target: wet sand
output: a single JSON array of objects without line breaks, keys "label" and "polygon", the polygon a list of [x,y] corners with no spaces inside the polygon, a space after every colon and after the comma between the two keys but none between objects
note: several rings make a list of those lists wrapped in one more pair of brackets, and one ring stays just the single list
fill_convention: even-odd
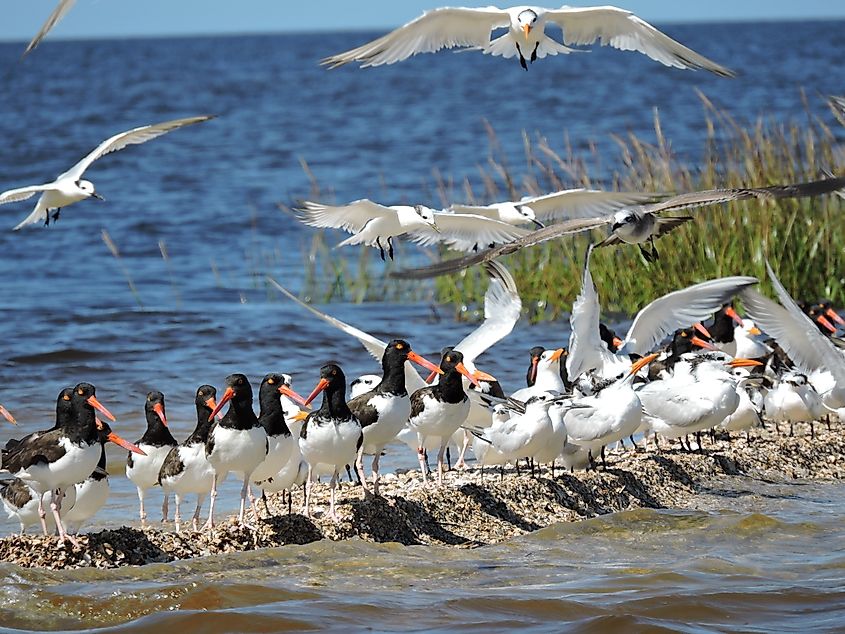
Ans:
[{"label": "wet sand", "polygon": [[323,516],[328,507],[328,484],[315,485],[312,520],[301,515],[302,492],[294,492],[293,514],[287,514],[287,502],[279,495],[269,496],[269,517],[259,502],[261,517],[253,529],[240,526],[230,517],[208,534],[184,530],[176,534],[172,526],[128,527],[79,535],[79,548],[39,535],[10,536],[0,540],[0,560],[24,566],[57,569],[87,567],[107,568],[165,562],[291,544],[303,544],[324,539],[442,545],[470,548],[496,543],[561,522],[570,522],[637,508],[705,510],[718,507],[725,496],[737,496],[737,485],[753,496],[755,483],[795,480],[836,480],[845,478],[845,425],[816,423],[814,439],[808,425],[796,425],[794,438],[771,430],[753,430],[749,439],[735,433],[732,440],[704,441],[704,453],[689,453],[664,441],[659,453],[654,447],[607,451],[607,469],[569,473],[558,468],[553,476],[546,466],[533,475],[523,467],[519,475],[510,467],[501,476],[498,469],[486,468],[483,481],[478,468],[447,473],[443,487],[431,482],[424,488],[418,471],[387,475],[382,479],[381,496],[361,499],[361,487],[345,482],[338,491],[338,522]]}]

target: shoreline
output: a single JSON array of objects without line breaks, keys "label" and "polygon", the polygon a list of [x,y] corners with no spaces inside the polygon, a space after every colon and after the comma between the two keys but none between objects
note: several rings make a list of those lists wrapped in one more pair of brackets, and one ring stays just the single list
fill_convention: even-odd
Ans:
[{"label": "shoreline", "polygon": [[232,552],[308,543],[322,539],[339,540],[356,538],[373,542],[396,542],[406,545],[442,545],[471,548],[494,544],[560,522],[576,521],[610,513],[641,508],[691,510],[708,507],[708,502],[737,495],[723,486],[726,480],[750,484],[797,480],[845,480],[845,424],[833,422],[830,429],[823,423],[815,423],[815,438],[811,438],[809,424],[795,424],[795,436],[789,438],[787,426],[778,435],[773,428],[752,430],[749,443],[743,435],[734,434],[731,442],[704,440],[704,454],[686,452],[664,440],[658,453],[650,440],[648,450],[608,450],[608,469],[571,474],[556,468],[554,479],[546,466],[534,477],[523,467],[520,476],[510,467],[501,478],[497,469],[487,467],[482,482],[477,467],[447,473],[442,488],[431,483],[424,489],[418,471],[382,476],[381,497],[362,500],[360,487],[346,482],[338,490],[338,522],[321,517],[328,504],[328,485],[316,485],[312,507],[316,518],[309,519],[297,513],[303,493],[295,492],[292,516],[278,493],[267,497],[272,516],[267,518],[262,502],[258,502],[261,517],[254,530],[238,526],[231,516],[207,534],[185,530],[175,534],[172,524],[99,530],[77,536],[80,549],[67,544],[60,548],[57,536],[15,535],[0,539],[0,562],[47,569],[103,568],[160,563]]}]

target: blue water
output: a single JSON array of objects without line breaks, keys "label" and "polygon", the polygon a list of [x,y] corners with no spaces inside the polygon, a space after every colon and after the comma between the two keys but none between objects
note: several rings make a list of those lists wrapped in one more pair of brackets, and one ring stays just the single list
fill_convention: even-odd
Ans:
[{"label": "blue water", "polygon": [[[17,415],[23,432],[51,424],[55,396],[63,386],[87,379],[97,385],[100,398],[120,417],[114,428],[132,440],[142,434],[142,397],[150,388],[164,390],[175,434],[183,438],[193,426],[193,393],[199,383],[221,384],[227,373],[242,371],[257,379],[269,370],[290,372],[303,392],[316,381],[318,367],[328,358],[340,358],[351,376],[376,367],[357,344],[312,320],[264,288],[263,275],[269,273],[296,291],[304,287],[303,265],[312,234],[276,207],[315,194],[301,163],[309,165],[327,202],[369,197],[388,203],[408,201],[440,206],[435,173],[483,191],[478,171],[491,151],[486,125],[495,130],[502,153],[516,174],[527,174],[522,133],[545,138],[561,152],[567,142],[590,157],[591,173],[608,180],[619,160],[611,134],[635,133],[650,139],[655,107],[676,155],[694,165],[702,149],[704,113],[697,89],[742,122],[764,118],[778,123],[805,119],[804,91],[812,112],[834,125],[823,96],[845,92],[843,22],[682,25],[665,29],[692,48],[740,72],[737,80],[665,68],[641,56],[609,50],[542,60],[525,73],[516,62],[474,54],[426,55],[389,68],[324,70],[315,61],[374,37],[376,33],[291,35],[46,43],[19,66],[20,44],[0,44],[0,72],[6,73],[0,104],[0,190],[52,180],[110,134],[139,125],[207,112],[219,118],[102,159],[86,174],[109,202],[84,202],[66,210],[55,228],[11,232],[35,201],[0,207],[0,342],[0,401]],[[381,337],[404,336],[428,356],[463,337],[472,326],[453,321],[451,309],[417,301],[363,305],[333,304],[329,311]],[[519,386],[530,345],[565,343],[566,323],[534,327],[520,323],[514,335],[478,362],[508,385]],[[105,524],[134,513],[134,496],[122,478],[112,478],[117,493],[103,515]],[[106,229],[123,256],[118,263],[100,237]],[[137,297],[130,292],[122,267],[128,270],[137,288]],[[160,241],[170,257],[162,259]]]}]

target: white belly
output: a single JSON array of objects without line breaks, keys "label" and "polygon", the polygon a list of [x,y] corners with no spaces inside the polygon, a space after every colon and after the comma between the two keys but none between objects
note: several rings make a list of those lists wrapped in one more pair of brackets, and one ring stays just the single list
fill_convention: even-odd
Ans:
[{"label": "white belly", "polygon": [[138,447],[147,454],[144,456],[137,454],[131,454],[132,462],[132,467],[130,467],[127,461],[126,472],[127,478],[133,482],[137,487],[145,490],[151,488],[157,484],[160,470],[165,459],[171,450],[172,446],[157,447],[142,443]]},{"label": "white belly", "polygon": [[578,401],[593,406],[595,410],[583,410],[577,409],[566,412],[565,421],[569,442],[588,450],[598,449],[634,434],[642,423],[642,405],[634,390],[609,387],[597,396],[582,399]]},{"label": "white belly", "polygon": [[364,453],[372,455],[383,450],[386,445],[393,441],[407,424],[411,409],[409,396],[402,397],[379,395],[373,397],[370,402],[379,412],[378,422],[363,428],[364,442]]},{"label": "white belly", "polygon": [[299,446],[303,459],[314,468],[321,463],[341,470],[345,465],[354,463],[356,458],[358,443],[362,435],[360,424],[356,421],[329,422],[318,425],[312,421],[308,421],[307,438],[299,438]]},{"label": "white belly", "polygon": [[423,398],[424,408],[421,413],[409,421],[409,427],[424,438],[430,436],[451,437],[465,422],[470,410],[470,403],[468,399],[456,404],[441,402],[430,396]]},{"label": "white belly", "polygon": [[775,422],[805,422],[813,419],[811,412],[801,395],[791,389],[783,387],[770,391],[765,398],[765,411],[768,418]]},{"label": "white belly", "polygon": [[[19,522],[23,531],[29,527],[40,523],[38,512],[38,502],[41,494],[30,488],[30,500],[21,507],[16,508],[4,498],[2,501],[10,520]],[[74,487],[69,487],[62,501],[62,516],[65,520],[68,509],[72,509],[76,500],[76,493]],[[46,520],[49,531],[54,531],[56,527],[54,518],[50,510],[50,505],[52,501],[52,492],[46,492],[44,496],[44,508],[47,513]]]},{"label": "white belly", "polygon": [[759,415],[752,402],[750,397],[743,388],[738,388],[738,392],[740,399],[740,403],[734,412],[723,420],[719,427],[727,431],[738,431],[750,429],[759,426],[761,423]]},{"label": "white belly", "polygon": [[268,453],[264,459],[255,470],[251,477],[252,481],[259,486],[266,480],[277,475],[281,469],[285,467],[290,460],[296,441],[292,435],[268,437]]},{"label": "white belly", "polygon": [[110,490],[108,478],[96,480],[90,478],[75,486],[76,502],[70,511],[62,514],[65,525],[68,531],[76,533],[86,521],[95,515],[105,504],[109,496]]},{"label": "white belly", "polygon": [[162,487],[165,492],[173,492],[181,496],[194,493],[199,494],[204,494],[209,492],[213,483],[214,471],[205,454],[205,446],[201,443],[185,446],[180,446],[178,450],[180,459],[184,467],[180,474],[166,478],[162,480]]},{"label": "white belly", "polygon": [[43,463],[33,466],[17,475],[24,480],[37,491],[47,491],[59,488],[66,489],[71,486],[86,479],[97,466],[101,452],[100,443],[76,445],[66,438],[61,440],[66,450],[65,455],[53,463]]},{"label": "white belly", "polygon": [[258,426],[247,430],[238,430],[224,427],[217,425],[210,432],[214,440],[213,452],[207,458],[221,481],[228,472],[235,472],[251,474],[255,469],[265,458],[267,449],[267,437],[263,427]]}]

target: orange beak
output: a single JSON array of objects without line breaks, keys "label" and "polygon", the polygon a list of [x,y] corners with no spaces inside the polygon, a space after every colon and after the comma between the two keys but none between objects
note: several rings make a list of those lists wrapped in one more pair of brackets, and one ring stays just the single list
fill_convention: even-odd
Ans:
[{"label": "orange beak", "polygon": [[4,406],[0,405],[0,414],[9,422],[14,425],[18,424],[13,416]]},{"label": "orange beak", "polygon": [[494,382],[498,380],[493,376],[485,372],[478,370],[473,371],[473,376],[479,381]]},{"label": "orange beak", "polygon": [[736,358],[726,363],[733,368],[742,367],[752,367],[765,365],[761,362],[756,360],[744,358]]},{"label": "orange beak", "polygon": [[563,347],[555,350],[549,358],[552,361],[556,361],[560,359],[563,355],[564,351]]},{"label": "orange beak", "polygon": [[748,330],[748,334],[752,336],[757,336],[762,335],[762,331],[757,327],[753,326]]},{"label": "orange beak", "polygon": [[708,329],[703,326],[704,325],[699,322],[695,324],[694,323],[693,328],[707,338],[712,339],[712,335],[710,334]]},{"label": "orange beak", "polygon": [[742,326],[743,324],[742,319],[736,312],[732,307],[728,306],[726,310],[725,309],[725,314],[731,318],[737,325]]},{"label": "orange beak", "polygon": [[433,373],[442,375],[444,373],[438,366],[412,351],[409,351],[407,356],[408,360],[413,362],[429,370]]},{"label": "orange beak", "polygon": [[659,353],[652,353],[634,362],[631,367],[630,374],[633,375],[637,374],[640,370],[659,357]]},{"label": "orange beak", "polygon": [[442,374],[442,369],[441,371],[439,367],[436,371],[432,371],[428,376],[425,381],[427,384],[431,384],[435,378],[438,374],[438,373]]},{"label": "orange beak", "polygon": [[718,350],[713,344],[700,338],[694,335],[691,339],[692,344],[701,348],[709,350],[714,350],[712,351]]},{"label": "orange beak", "polygon": [[621,348],[624,344],[623,340],[615,336],[614,336],[612,340],[613,347],[617,349],[617,350]]},{"label": "orange beak", "polygon": [[87,403],[107,417],[110,421],[115,421],[116,419],[113,414],[100,403],[97,398],[93,395],[87,399]]},{"label": "orange beak", "polygon": [[234,394],[234,389],[231,387],[227,387],[221,399],[213,409],[209,416],[209,420],[213,419],[225,405],[227,403],[233,398]]},{"label": "orange beak", "polygon": [[531,25],[527,24],[523,24],[522,27],[525,36],[527,39],[532,29]]},{"label": "orange beak", "polygon": [[329,384],[329,380],[325,378],[321,378],[317,385],[309,396],[305,401],[304,405],[308,405],[322,392],[327,388]]},{"label": "orange beak", "polygon": [[304,421],[309,416],[309,412],[308,412],[302,410],[298,411],[295,415],[291,417],[292,420],[299,421]]},{"label": "orange beak", "polygon": [[816,321],[820,324],[832,334],[836,332],[836,328],[822,313],[816,317]]},{"label": "orange beak", "polygon": [[306,402],[305,398],[300,395],[289,387],[282,384],[278,389],[280,393],[290,398],[301,405],[306,406]]},{"label": "orange beak", "polygon": [[205,401],[205,405],[211,409],[213,411],[217,406],[215,399],[211,397]]},{"label": "orange beak", "polygon": [[467,370],[467,369],[462,362],[455,365],[455,369],[460,373],[466,377],[474,386],[479,386],[479,379]]},{"label": "orange beak", "polygon": [[828,317],[841,326],[845,326],[845,320],[835,311],[831,308],[829,308],[824,312]]},{"label": "orange beak", "polygon": [[539,360],[539,357],[533,357],[531,363],[530,377],[532,382],[536,382],[537,372],[537,368]]},{"label": "orange beak", "polygon": [[156,403],[153,408],[154,411],[158,416],[164,426],[167,427],[168,425],[166,418],[165,413],[163,406],[159,403]]},{"label": "orange beak", "polygon": [[119,436],[115,432],[110,432],[107,437],[108,440],[129,451],[146,457],[147,454],[137,446],[127,441]]}]

